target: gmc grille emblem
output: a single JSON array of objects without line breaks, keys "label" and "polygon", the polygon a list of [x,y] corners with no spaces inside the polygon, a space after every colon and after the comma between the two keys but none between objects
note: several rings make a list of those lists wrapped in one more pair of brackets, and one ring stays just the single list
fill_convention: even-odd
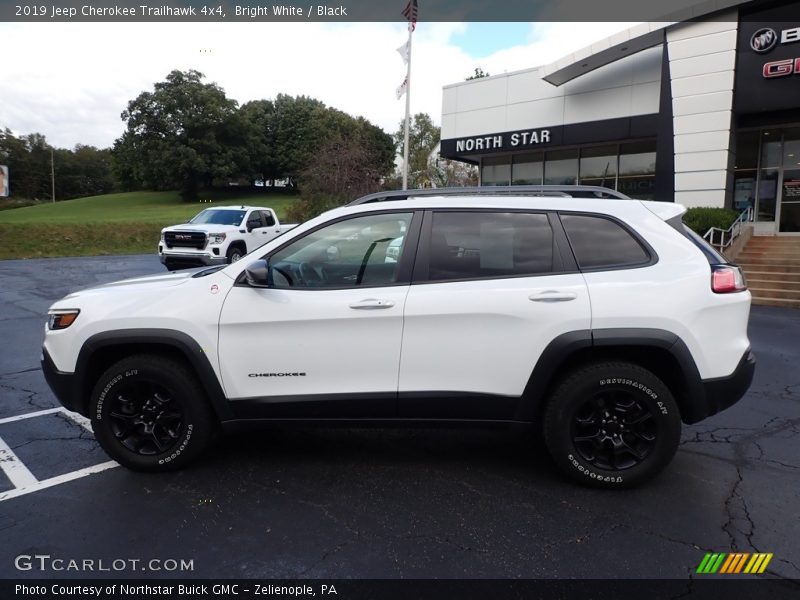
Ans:
[{"label": "gmc grille emblem", "polygon": [[175,234],[175,239],[178,240],[191,240],[193,236],[186,234]]}]

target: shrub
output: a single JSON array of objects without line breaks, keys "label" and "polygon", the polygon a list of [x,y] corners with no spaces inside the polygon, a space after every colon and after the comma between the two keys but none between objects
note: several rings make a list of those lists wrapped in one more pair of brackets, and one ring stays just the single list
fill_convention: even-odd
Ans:
[{"label": "shrub", "polygon": [[721,229],[728,229],[737,218],[739,213],[735,210],[724,208],[697,207],[688,209],[683,218],[683,222],[694,231],[702,236],[707,232],[709,228],[714,227]]}]

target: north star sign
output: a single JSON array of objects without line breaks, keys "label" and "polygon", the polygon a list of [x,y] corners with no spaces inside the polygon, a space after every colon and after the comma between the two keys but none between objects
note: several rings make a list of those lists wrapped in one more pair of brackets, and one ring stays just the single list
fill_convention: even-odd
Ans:
[{"label": "north star sign", "polygon": [[530,147],[552,142],[550,129],[542,129],[538,130],[527,130],[507,133],[455,139],[455,152],[468,152],[497,151],[506,148],[516,149]]}]

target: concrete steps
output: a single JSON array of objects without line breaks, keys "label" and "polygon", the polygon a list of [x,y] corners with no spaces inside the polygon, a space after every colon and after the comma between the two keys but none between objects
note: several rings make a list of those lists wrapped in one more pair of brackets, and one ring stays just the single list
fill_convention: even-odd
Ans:
[{"label": "concrete steps", "polygon": [[754,237],[750,239],[736,258],[736,262],[744,269],[748,286],[753,298],[753,304],[791,308],[800,308],[800,237],[786,236]]}]

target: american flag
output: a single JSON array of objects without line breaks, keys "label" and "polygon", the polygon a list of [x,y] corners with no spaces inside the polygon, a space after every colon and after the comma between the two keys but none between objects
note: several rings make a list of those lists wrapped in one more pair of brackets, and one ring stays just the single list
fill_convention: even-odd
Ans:
[{"label": "american flag", "polygon": [[417,0],[409,0],[408,4],[407,4],[402,13],[409,23],[409,27],[412,32],[415,30],[416,23],[418,18],[418,4]]}]

